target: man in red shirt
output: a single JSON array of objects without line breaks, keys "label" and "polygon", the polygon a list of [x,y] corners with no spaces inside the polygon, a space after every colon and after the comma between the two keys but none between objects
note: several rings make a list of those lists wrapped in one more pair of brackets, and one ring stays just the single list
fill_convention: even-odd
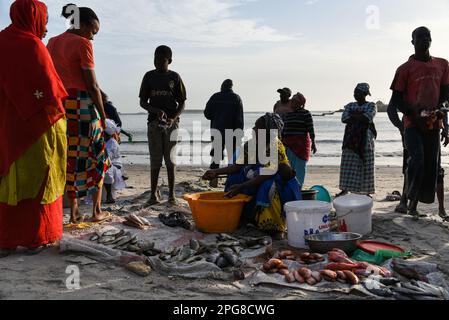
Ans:
[{"label": "man in red shirt", "polygon": [[447,60],[430,56],[430,49],[432,41],[430,29],[422,26],[413,32],[412,43],[415,48],[415,53],[406,63],[399,67],[392,85],[393,95],[390,103],[404,114],[404,142],[409,154],[407,173],[407,192],[410,203],[409,212],[417,221],[420,215],[417,209],[418,202],[431,203],[435,202],[435,192],[439,167],[440,146],[439,133],[442,126],[443,115],[437,109],[442,102],[449,100],[449,64]]}]

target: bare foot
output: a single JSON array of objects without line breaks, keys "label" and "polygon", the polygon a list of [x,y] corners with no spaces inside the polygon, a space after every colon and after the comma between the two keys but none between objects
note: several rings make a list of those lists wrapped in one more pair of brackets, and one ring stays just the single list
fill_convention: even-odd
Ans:
[{"label": "bare foot", "polygon": [[168,204],[171,206],[178,206],[179,204],[178,200],[173,196],[171,196],[168,201]]},{"label": "bare foot", "polygon": [[407,204],[403,203],[401,203],[395,208],[395,212],[398,213],[403,214],[407,214],[408,208],[407,209]]},{"label": "bare foot", "polygon": [[441,219],[445,222],[448,222],[449,221],[449,217],[446,212],[444,208],[440,208],[439,211],[439,215]]},{"label": "bare foot", "polygon": [[92,218],[92,222],[97,223],[105,221],[110,219],[111,217],[112,219],[112,214],[109,212],[99,211],[101,212],[96,213]]},{"label": "bare foot", "polygon": [[86,217],[83,215],[84,216],[80,216],[79,214],[75,217],[72,215],[69,222],[72,224],[79,224],[83,222],[84,222]]},{"label": "bare foot", "polygon": [[152,194],[150,200],[149,199],[146,203],[147,206],[151,206],[160,204],[161,198],[161,194],[159,190],[160,189],[158,189],[156,194]]}]

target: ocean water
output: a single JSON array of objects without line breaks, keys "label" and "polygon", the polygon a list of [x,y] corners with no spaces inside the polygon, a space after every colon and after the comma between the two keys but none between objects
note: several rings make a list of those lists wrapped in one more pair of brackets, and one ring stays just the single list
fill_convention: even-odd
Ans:
[{"label": "ocean water", "polygon": [[[208,166],[210,162],[210,140],[209,121],[204,118],[202,112],[190,112],[182,115],[180,124],[181,134],[178,146],[177,160],[179,165]],[[341,122],[341,113],[327,116],[314,116],[315,127],[318,152],[310,161],[309,165],[336,166],[340,165],[342,143],[345,125]],[[124,129],[134,134],[133,143],[126,142],[126,137],[122,136],[123,142],[121,146],[121,152],[124,163],[133,164],[149,164],[149,154],[147,140],[147,114],[121,114]],[[376,165],[402,166],[402,146],[401,137],[398,131],[390,122],[386,113],[379,113],[375,119],[375,123],[378,133],[378,138],[376,142]],[[245,113],[245,124],[246,136],[250,136],[251,129],[258,118],[264,113],[262,112]],[[449,152],[444,148],[443,153],[443,165],[447,166],[449,162]]]}]

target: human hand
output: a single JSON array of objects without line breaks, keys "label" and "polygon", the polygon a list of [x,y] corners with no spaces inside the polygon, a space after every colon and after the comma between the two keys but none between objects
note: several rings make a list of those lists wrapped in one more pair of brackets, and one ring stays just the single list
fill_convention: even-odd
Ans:
[{"label": "human hand", "polygon": [[441,136],[441,142],[442,142],[444,147],[447,147],[449,144],[449,140],[448,129],[447,131],[446,129],[442,131]]},{"label": "human hand", "polygon": [[165,112],[161,110],[159,110],[157,114],[159,120],[165,121],[167,120],[167,116]]},{"label": "human hand", "polygon": [[218,176],[216,172],[214,171],[216,170],[209,170],[203,175],[202,179],[207,181],[211,181],[218,178]]},{"label": "human hand", "polygon": [[243,186],[240,184],[235,184],[237,185],[233,185],[230,189],[230,191],[225,194],[225,197],[229,198],[233,198],[242,193],[243,189]]},{"label": "human hand", "polygon": [[317,152],[317,148],[315,143],[312,143],[312,148],[311,149],[313,154],[315,155]]}]

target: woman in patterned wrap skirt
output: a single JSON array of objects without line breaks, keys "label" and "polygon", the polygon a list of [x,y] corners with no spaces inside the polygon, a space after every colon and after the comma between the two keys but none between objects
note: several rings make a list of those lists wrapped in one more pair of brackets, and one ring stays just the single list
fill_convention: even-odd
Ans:
[{"label": "woman in patterned wrap skirt", "polygon": [[[106,118],[101,97],[101,92],[96,80],[93,54],[92,41],[100,26],[98,18],[92,9],[82,7],[78,8],[80,21],[80,25],[77,29],[72,18],[72,28],[60,35],[49,40],[48,47],[56,68],[69,94],[65,102],[67,118],[68,153],[67,166],[67,178],[66,191],[70,202],[72,223],[77,223],[82,221],[79,211],[77,199],[91,195],[93,199],[93,222],[103,221],[109,217],[108,213],[101,212],[101,196],[104,176],[109,166],[109,161],[105,149],[104,131]],[[68,5],[63,8],[62,15],[66,18],[70,18],[75,5]]]},{"label": "woman in patterned wrap skirt", "polygon": [[373,121],[376,114],[376,107],[374,103],[365,101],[367,96],[371,94],[369,85],[365,83],[360,83],[356,88],[354,94],[356,101],[349,104],[345,107],[342,117],[342,122],[346,124],[346,129],[343,144],[343,150],[341,162],[340,183],[340,189],[342,192],[336,196],[341,196],[350,192],[359,194],[370,195],[375,193],[375,141],[377,134]]}]

